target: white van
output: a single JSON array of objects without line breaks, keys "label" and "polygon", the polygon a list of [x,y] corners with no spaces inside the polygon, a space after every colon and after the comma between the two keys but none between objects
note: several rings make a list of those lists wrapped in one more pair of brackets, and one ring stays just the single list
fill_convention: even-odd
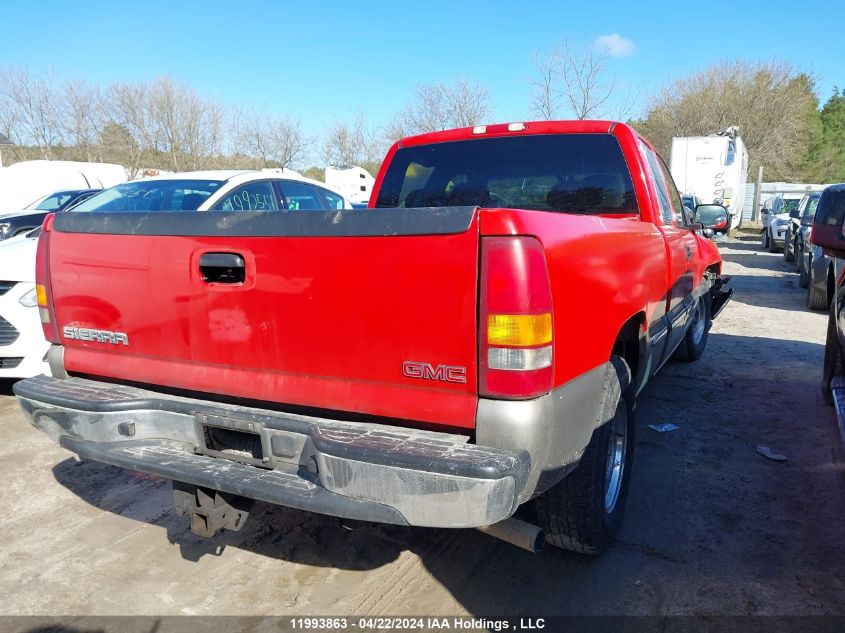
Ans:
[{"label": "white van", "polygon": [[127,173],[125,167],[115,164],[66,161],[35,160],[16,163],[0,169],[0,213],[16,212],[24,209],[32,203],[55,191],[65,189],[104,189],[126,181]]}]

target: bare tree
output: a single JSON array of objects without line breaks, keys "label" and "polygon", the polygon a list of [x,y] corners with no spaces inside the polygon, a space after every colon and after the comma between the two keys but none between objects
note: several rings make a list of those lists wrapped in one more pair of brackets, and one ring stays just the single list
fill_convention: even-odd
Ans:
[{"label": "bare tree", "polygon": [[100,142],[106,152],[107,160],[122,163],[127,169],[131,177],[135,177],[142,166],[142,160],[145,148],[154,148],[154,141],[147,103],[148,87],[144,84],[113,84],[106,93],[103,106],[104,116],[107,121],[100,136]]},{"label": "bare tree", "polygon": [[15,127],[10,130],[10,137],[19,145],[35,145],[43,158],[51,158],[54,153],[54,148],[62,143],[62,128],[58,106],[61,100],[56,88],[56,83],[51,73],[40,76],[33,76],[21,69],[11,69],[0,73],[0,108],[4,113],[4,119],[15,121]]},{"label": "bare tree", "polygon": [[232,115],[217,101],[202,96],[190,86],[165,76],[143,83],[115,83],[104,90],[80,80],[57,81],[50,73],[32,75],[20,69],[0,69],[0,131],[15,141],[12,159],[47,158],[101,160],[123,164],[134,178],[143,168],[162,168],[176,171],[214,167],[252,167],[273,166],[290,167],[303,161],[311,141],[304,136],[297,122],[285,116],[271,116],[250,111],[239,111]]},{"label": "bare tree", "polygon": [[[628,115],[639,97],[639,93],[620,90],[615,76],[607,71],[608,50],[593,43],[581,47],[568,40],[564,40],[545,55],[537,55],[535,59],[536,75],[531,80],[531,109],[541,119],[557,119],[564,114],[579,119],[598,118],[613,113],[613,118],[622,119]],[[612,98],[622,96],[617,108],[611,108]]]},{"label": "bare tree", "polygon": [[301,131],[299,123],[285,116],[270,116],[252,109],[236,109],[234,113],[233,138],[237,154],[241,154],[258,159],[262,166],[292,167],[304,159],[308,141]]},{"label": "bare tree", "polygon": [[380,137],[379,131],[367,125],[363,111],[359,111],[351,122],[337,122],[331,125],[325,135],[322,148],[322,157],[326,165],[336,166],[357,165],[371,169],[373,164],[379,163],[384,154],[385,149],[384,144]]},{"label": "bare tree", "polygon": [[63,109],[61,113],[61,123],[67,143],[73,147],[75,156],[88,161],[93,161],[100,158],[98,147],[98,133],[103,126],[100,90],[79,80],[70,80],[63,85],[62,96]]},{"label": "bare tree", "polygon": [[387,128],[387,138],[392,141],[408,135],[451,128],[472,126],[482,123],[490,114],[490,100],[487,88],[475,81],[465,78],[461,78],[452,83],[424,84],[417,87],[416,98],[397,114]]}]

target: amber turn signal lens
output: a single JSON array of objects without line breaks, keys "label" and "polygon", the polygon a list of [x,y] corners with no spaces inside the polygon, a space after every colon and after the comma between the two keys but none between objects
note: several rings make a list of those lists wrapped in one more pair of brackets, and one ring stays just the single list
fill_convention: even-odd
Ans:
[{"label": "amber turn signal lens", "polygon": [[47,307],[48,304],[46,291],[45,286],[41,284],[36,284],[36,291],[37,305],[44,307]]},{"label": "amber turn signal lens", "polygon": [[518,315],[492,314],[488,316],[487,332],[488,344],[524,347],[529,347],[545,345],[552,341],[552,320],[550,312],[536,315]]}]

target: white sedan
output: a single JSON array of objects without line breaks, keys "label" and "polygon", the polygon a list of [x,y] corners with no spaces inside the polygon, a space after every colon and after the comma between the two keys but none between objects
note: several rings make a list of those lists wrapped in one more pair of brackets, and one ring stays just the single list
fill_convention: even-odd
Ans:
[{"label": "white sedan", "polygon": [[24,236],[19,236],[0,243],[0,378],[23,378],[49,372],[45,356],[50,346],[44,337],[38,313],[35,285],[35,263],[39,229]]},{"label": "white sedan", "polygon": [[306,178],[294,171],[286,169],[264,169],[247,171],[223,170],[173,173],[120,184],[89,198],[66,212],[141,212],[206,211],[323,211],[339,209],[351,209],[352,205],[343,195],[320,182]]}]

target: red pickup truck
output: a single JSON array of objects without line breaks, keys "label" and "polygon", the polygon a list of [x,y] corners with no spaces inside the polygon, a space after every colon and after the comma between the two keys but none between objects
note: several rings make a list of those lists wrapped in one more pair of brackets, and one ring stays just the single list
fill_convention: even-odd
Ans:
[{"label": "red pickup truck", "polygon": [[37,263],[38,297],[52,374],[18,382],[13,389],[30,422],[80,457],[173,479],[174,501],[200,535],[242,526],[252,499],[352,519],[422,526],[475,527],[533,549],[542,541],[581,552],[601,552],[611,541],[621,519],[632,463],[635,397],[671,355],[694,361],[704,350],[711,321],[731,296],[721,277],[721,256],[689,218],[664,163],[650,144],[626,124],[600,121],[504,123],[403,138],[391,148],[378,175],[368,210],[299,211],[280,195],[277,211],[170,211],[166,199],[150,212],[68,212],[47,218],[40,238]]}]

